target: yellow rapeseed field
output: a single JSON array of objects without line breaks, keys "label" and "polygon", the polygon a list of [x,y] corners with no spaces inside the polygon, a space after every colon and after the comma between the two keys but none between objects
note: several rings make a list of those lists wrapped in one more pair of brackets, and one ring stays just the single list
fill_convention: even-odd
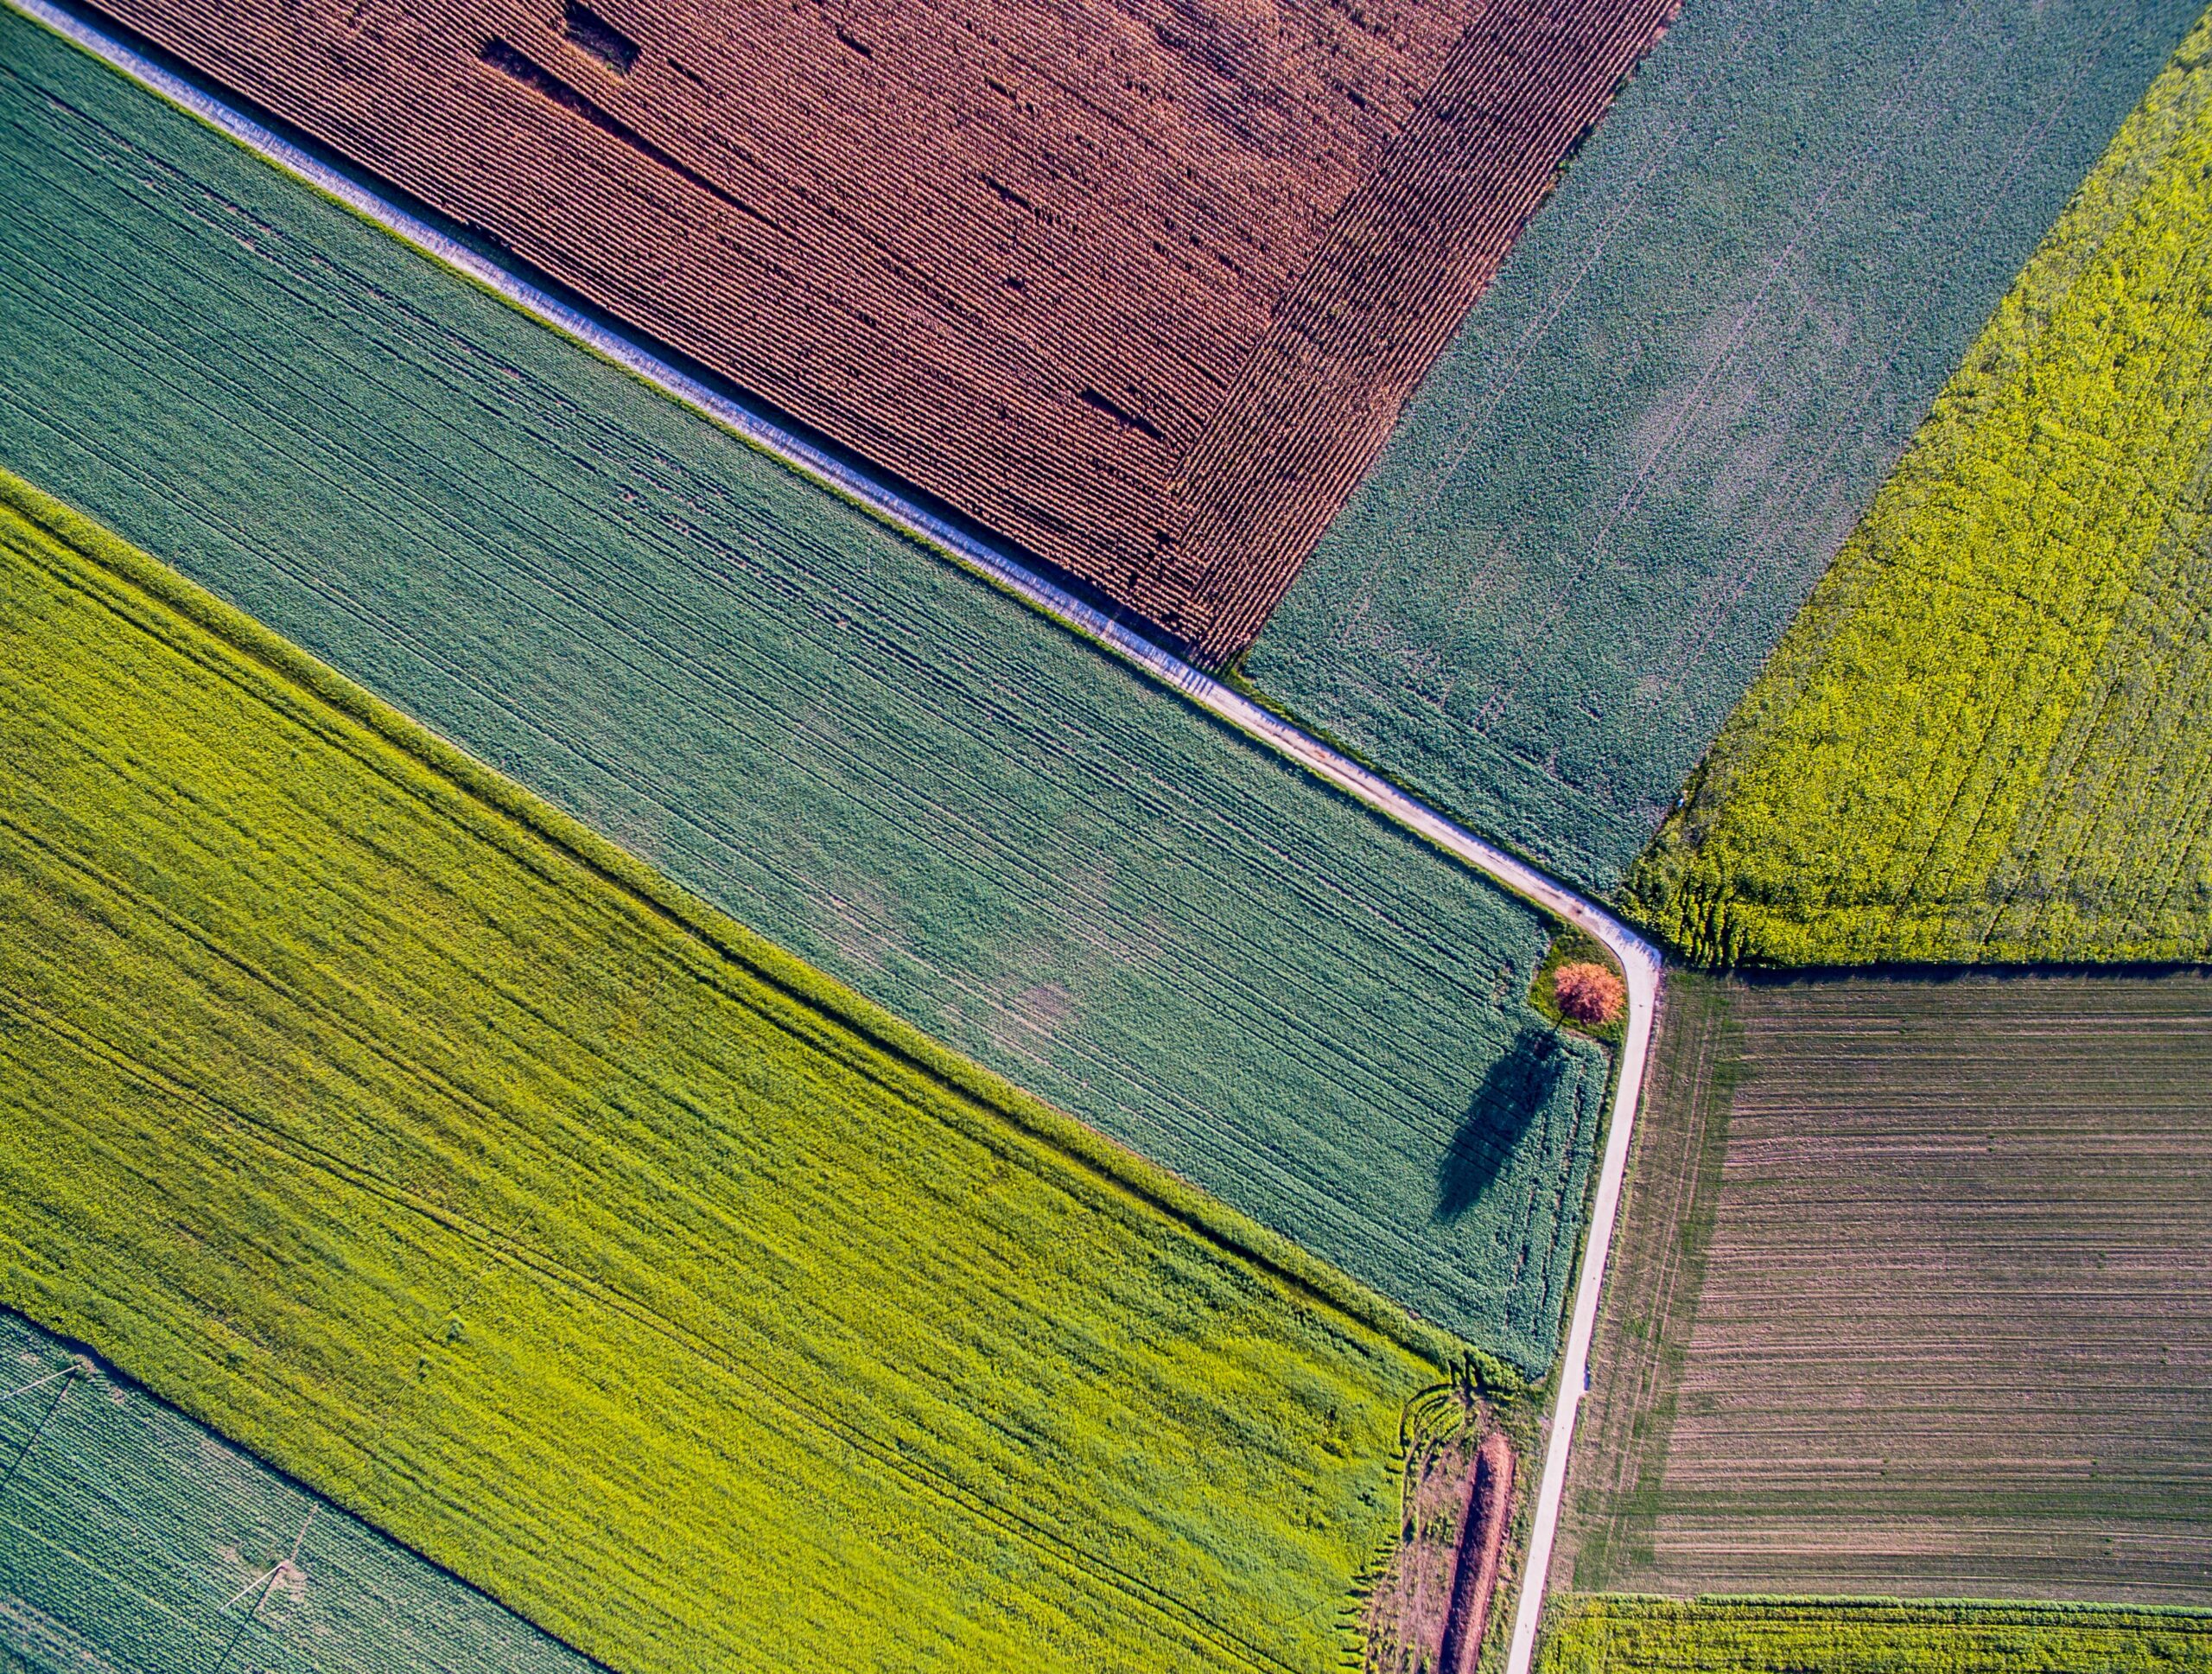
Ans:
[{"label": "yellow rapeseed field", "polygon": [[1357,1581],[1393,1533],[1404,1403],[1445,1376],[1455,1346],[1282,1243],[941,1048],[683,894],[143,556],[9,477],[0,494],[0,1300],[92,1346],[190,1412],[620,1670],[1333,1668],[1347,1649]]}]

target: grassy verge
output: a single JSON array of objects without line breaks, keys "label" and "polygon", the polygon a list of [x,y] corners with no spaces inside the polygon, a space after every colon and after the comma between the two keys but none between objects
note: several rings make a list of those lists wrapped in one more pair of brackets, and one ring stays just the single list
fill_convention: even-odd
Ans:
[{"label": "grassy verge", "polygon": [[1622,977],[1618,961],[1604,945],[1578,927],[1562,923],[1555,928],[1552,941],[1532,980],[1529,997],[1531,1007],[1557,1028],[1603,1041],[1617,1051],[1624,1037],[1627,1013],[1610,1023],[1588,1022],[1568,1015],[1560,1009],[1553,983],[1559,971],[1568,964],[1593,964]]},{"label": "grassy verge", "polygon": [[1554,1613],[1540,1666],[1542,1674],[2189,1674],[2212,1667],[2212,1613],[2081,1606],[1838,1600],[1705,1598],[1695,1601],[1597,1597],[1570,1600]]},{"label": "grassy verge", "polygon": [[1743,1071],[1740,1039],[1723,984],[1694,973],[1674,971],[1666,983],[1647,1091],[1640,1108],[1591,1357],[1591,1388],[1580,1416],[1558,1539],[1556,1574],[1579,1591],[1599,1591],[1651,1558],[1668,1448],[1718,1203],[1731,1098]]}]

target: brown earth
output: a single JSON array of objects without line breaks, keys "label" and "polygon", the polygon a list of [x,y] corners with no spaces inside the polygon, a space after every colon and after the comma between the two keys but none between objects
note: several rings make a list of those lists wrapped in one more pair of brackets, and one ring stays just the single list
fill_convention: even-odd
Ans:
[{"label": "brown earth", "polygon": [[1670,17],[1678,0],[857,0],[652,6],[626,0],[101,0],[102,10],[213,78],[795,418],[1141,614],[1209,660],[1248,645],[1383,441],[1404,399],[1489,280],[1569,150]]},{"label": "brown earth", "polygon": [[1485,1436],[1478,1453],[1475,1476],[1462,1529],[1448,1619],[1439,1659],[1443,1674],[1473,1674],[1478,1664],[1502,1559],[1504,1537],[1510,1524],[1515,1456],[1504,1433],[1495,1431]]},{"label": "brown earth", "polygon": [[1493,1429],[1475,1447],[1471,1435],[1459,1435],[1420,1448],[1408,1464],[1405,1518],[1398,1549],[1370,1599],[1367,1612],[1365,1667],[1370,1674],[1462,1674],[1477,1667],[1510,1523],[1513,1452],[1505,1434]]},{"label": "brown earth", "polygon": [[2161,973],[1965,973],[1742,981],[1671,973],[1593,1346],[1592,1391],[1574,1442],[1554,1574],[1578,1590],[2029,1598],[2199,1606],[2212,1602],[2212,971]]}]

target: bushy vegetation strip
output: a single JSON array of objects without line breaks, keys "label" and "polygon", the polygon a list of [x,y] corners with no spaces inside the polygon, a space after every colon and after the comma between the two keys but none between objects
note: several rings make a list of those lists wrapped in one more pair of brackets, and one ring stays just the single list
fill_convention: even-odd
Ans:
[{"label": "bushy vegetation strip", "polygon": [[596,1657],[625,1670],[810,1666],[1333,1667],[1351,1632],[1352,1587],[1392,1531],[1402,1406],[1454,1357],[1452,1342],[949,1053],[648,873],[86,521],[10,481],[0,515],[0,725],[10,767],[0,816],[0,1244],[8,1303],[93,1346],[196,1416]]},{"label": "bushy vegetation strip", "polygon": [[2212,1668],[2212,1613],[2084,1606],[1837,1600],[1702,1598],[1694,1601],[1592,1596],[1570,1601],[1557,1614],[1541,1666],[1544,1674],[2190,1674]]},{"label": "bushy vegetation strip", "polygon": [[1024,608],[408,251],[13,16],[0,17],[0,456],[741,920],[904,1018],[1442,1324],[1535,1372],[1551,1360],[1605,1089],[1602,1054],[1554,1033],[1522,998],[1548,928],[1539,913]]},{"label": "bushy vegetation strip", "polygon": [[1808,7],[1770,0],[1692,0],[1621,95],[1402,417],[1391,440],[1251,652],[1246,669],[1263,690],[1472,828],[1504,841],[1594,895],[1613,892],[2016,276],[2200,10],[2197,0],[2062,0],[2034,6],[1856,0]]},{"label": "bushy vegetation strip", "polygon": [[2212,977],[2200,971],[2123,976],[2073,972],[1675,981],[1595,1351],[1588,1424],[1573,1460],[1562,1580],[1585,1590],[2059,1597],[2141,1604],[2201,1604],[2212,1591],[2212,1504],[2203,1492],[2203,1437],[2212,1424]]},{"label": "bushy vegetation strip", "polygon": [[10,1311],[0,1313],[0,1664],[41,1671],[97,1670],[105,1674],[165,1674],[229,1667],[283,1674],[589,1674],[594,1665],[474,1589],[239,1451],[159,1399]]},{"label": "bushy vegetation strip", "polygon": [[2004,301],[1891,480],[1734,717],[1633,881],[1637,909],[1693,958],[1799,964],[1911,961],[2198,959],[2212,952],[2212,18],[2194,30]]}]

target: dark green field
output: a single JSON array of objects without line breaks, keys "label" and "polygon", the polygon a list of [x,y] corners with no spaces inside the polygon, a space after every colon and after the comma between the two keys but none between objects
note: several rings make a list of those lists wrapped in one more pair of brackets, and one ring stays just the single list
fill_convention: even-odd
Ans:
[{"label": "dark green field", "polygon": [[82,1375],[44,1382],[80,1361],[66,1345],[10,1311],[0,1310],[0,1669],[32,1674],[176,1674],[220,1668],[288,1674],[585,1674],[596,1666],[476,1592],[267,1468],[94,1360]]},{"label": "dark green field", "polygon": [[1572,1467],[1559,1573],[1579,1591],[1817,1593],[2212,1604],[2212,974],[2153,977],[2036,975],[1750,982],[1679,976],[1672,979],[1593,1358],[1592,1393]]},{"label": "dark green field", "polygon": [[1526,1370],[1551,1359],[1606,1076],[1600,1050],[1555,1034],[1524,997],[1548,935],[1538,914],[1019,606],[333,207],[10,13],[0,12],[0,462],[72,502],[777,941],[917,1025]]},{"label": "dark green field", "polygon": [[2046,0],[2034,5],[1893,0],[1687,0],[1677,21],[1622,93],[1404,413],[1380,462],[1336,521],[1247,661],[1257,684],[1462,818],[1598,894],[1615,888],[2020,269],[2202,8],[2198,0]]}]

